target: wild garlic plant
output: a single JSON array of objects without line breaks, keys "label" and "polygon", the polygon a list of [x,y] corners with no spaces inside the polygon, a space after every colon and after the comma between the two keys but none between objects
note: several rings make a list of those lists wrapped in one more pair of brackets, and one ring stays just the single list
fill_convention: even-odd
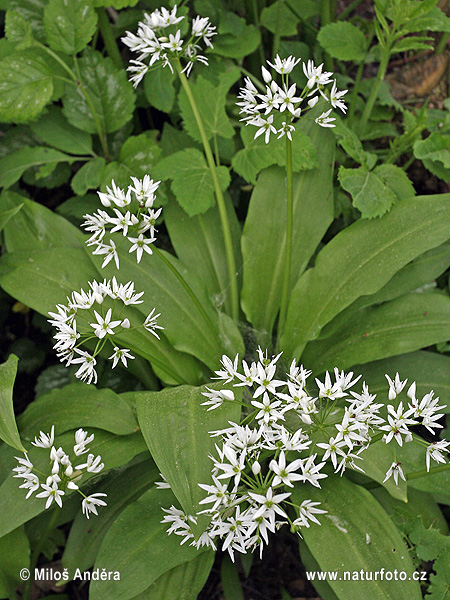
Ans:
[{"label": "wild garlic plant", "polygon": [[[89,384],[97,382],[96,359],[107,343],[111,344],[114,352],[108,357],[112,362],[112,368],[115,368],[119,361],[126,367],[128,359],[135,359],[129,349],[118,346],[113,336],[132,329],[143,328],[159,339],[157,330],[164,328],[156,322],[161,313],[155,314],[155,307],[142,322],[133,325],[127,317],[122,316],[126,307],[141,304],[144,292],[135,292],[133,281],[120,285],[114,276],[112,279],[101,282],[93,281],[88,283],[90,289],[86,293],[82,288],[79,292],[75,291],[67,299],[67,305],[57,304],[57,312],[51,312],[49,322],[58,330],[54,337],[57,341],[54,347],[60,360],[68,366],[72,364],[80,365],[74,376]],[[93,351],[82,350],[79,346],[89,341],[93,342],[94,347]]]},{"label": "wild garlic plant", "polygon": [[[315,523],[320,525],[319,515],[327,512],[320,508],[320,503],[307,499],[298,505],[289,500],[294,486],[311,485],[320,488],[320,482],[333,471],[341,475],[349,468],[364,473],[364,451],[373,443],[393,444],[394,448],[413,441],[426,447],[426,467],[429,472],[431,461],[445,463],[450,442],[444,440],[428,443],[411,431],[411,427],[420,424],[433,434],[442,427],[439,400],[431,391],[421,399],[416,398],[416,382],[409,385],[406,401],[400,396],[407,383],[398,374],[392,379],[386,374],[389,390],[382,402],[378,402],[364,382],[358,392],[353,389],[362,377],[334,369],[334,377],[327,371],[323,380],[315,378],[315,385],[308,382],[311,372],[293,360],[286,378],[277,379],[277,363],[282,353],[271,357],[259,347],[258,360],[249,364],[243,360],[239,369],[239,356],[232,359],[224,355],[216,378],[224,383],[225,389],[203,392],[208,399],[203,404],[209,412],[228,402],[239,402],[232,388],[244,387],[242,419],[240,423],[229,422],[229,427],[219,431],[211,431],[210,435],[221,440],[216,446],[217,455],[212,457],[212,482],[198,484],[208,495],[199,503],[208,507],[194,515],[187,515],[173,506],[166,510],[162,523],[170,523],[168,534],[174,533],[198,548],[205,545],[215,549],[219,538],[234,562],[234,551],[244,553],[259,548],[261,555],[269,540],[268,536],[284,524],[289,524],[292,531],[300,535],[303,528]],[[397,485],[399,477],[407,480],[400,461],[394,460],[388,469],[383,483],[392,477]],[[212,518],[207,529],[197,540],[191,527],[203,513]],[[160,482],[158,487],[168,487],[167,482]]]},{"label": "wild garlic plant", "polygon": [[88,432],[80,428],[75,432],[73,448],[67,453],[62,447],[56,448],[54,444],[55,436],[55,429],[53,425],[49,433],[40,432],[40,436],[35,438],[31,445],[42,450],[49,450],[49,464],[46,468],[46,474],[42,470],[39,462],[39,470],[32,462],[26,452],[24,457],[15,457],[20,464],[13,469],[14,477],[25,480],[19,487],[27,490],[26,499],[30,498],[34,493],[36,498],[46,499],[45,509],[51,508],[53,502],[62,509],[63,503],[63,497],[72,491],[76,491],[83,497],[82,504],[82,512],[89,519],[91,513],[97,515],[97,507],[106,506],[106,502],[102,499],[108,495],[99,492],[87,496],[79,489],[79,484],[84,475],[95,475],[100,473],[104,467],[101,456],[90,453],[88,446],[94,439],[94,434],[88,435]]}]

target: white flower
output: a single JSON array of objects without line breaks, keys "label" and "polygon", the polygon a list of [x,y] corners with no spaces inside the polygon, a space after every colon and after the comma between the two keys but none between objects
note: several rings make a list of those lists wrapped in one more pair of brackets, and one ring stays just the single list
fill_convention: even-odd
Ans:
[{"label": "white flower", "polygon": [[273,125],[273,115],[270,115],[265,119],[259,116],[253,121],[249,121],[250,124],[253,124],[260,128],[258,130],[255,134],[254,139],[255,139],[264,133],[265,135],[265,143],[268,144],[270,137],[270,133],[277,133],[276,129]]},{"label": "white flower", "polygon": [[117,269],[119,269],[119,259],[115,243],[112,239],[108,244],[99,243],[95,249],[92,253],[96,255],[105,255],[105,259],[103,260],[102,267],[103,269],[113,258]]},{"label": "white flower", "polygon": [[383,481],[383,483],[387,481],[392,475],[393,477],[396,485],[398,485],[398,481],[399,475],[405,482],[406,480],[403,471],[401,467],[401,463],[397,462],[393,462],[390,467],[386,473],[386,477]]},{"label": "white flower", "polygon": [[47,510],[54,500],[58,506],[62,509],[62,502],[61,497],[66,493],[59,489],[57,484],[54,480],[53,483],[49,485],[47,484],[40,484],[44,491],[36,495],[37,498],[47,498],[45,507]]},{"label": "white flower", "polygon": [[54,440],[54,427],[53,425],[49,434],[46,434],[41,431],[40,432],[40,438],[36,437],[34,442],[31,442],[34,446],[42,448],[51,448],[53,444]]},{"label": "white flower", "polygon": [[128,236],[128,240],[134,244],[129,248],[129,253],[136,251],[137,259],[137,263],[139,263],[142,257],[144,251],[150,255],[153,253],[153,252],[150,246],[155,240],[157,238],[145,238],[141,232],[137,238],[129,237]]},{"label": "white flower", "polygon": [[135,357],[130,354],[130,350],[128,349],[118,348],[120,347],[115,346],[114,348],[114,352],[109,358],[109,359],[113,359],[113,363],[112,367],[113,369],[117,365],[119,360],[120,360],[125,367],[127,367],[127,359],[134,359]]},{"label": "white flower", "polygon": [[155,330],[158,329],[165,329],[161,326],[157,325],[157,321],[156,320],[160,315],[160,313],[154,315],[154,313],[156,309],[154,307],[147,317],[144,322],[144,328],[152,334],[158,339],[160,339],[158,334],[157,334]]},{"label": "white flower", "polygon": [[323,113],[318,117],[314,121],[319,125],[323,127],[334,127],[336,126],[332,122],[336,120],[334,117],[331,117],[327,116],[331,113],[331,109],[329,109],[329,110]]},{"label": "white flower", "polygon": [[101,339],[107,335],[114,335],[115,332],[112,330],[116,327],[121,324],[121,320],[112,321],[112,309],[110,308],[107,312],[104,318],[100,315],[94,309],[94,313],[98,323],[89,323],[94,328],[94,332],[97,337]]},{"label": "white flower", "polygon": [[291,73],[294,67],[299,63],[301,59],[296,59],[295,57],[291,56],[285,59],[281,59],[278,54],[274,60],[274,64],[267,61],[269,65],[273,68],[280,74],[287,74]]},{"label": "white flower", "polygon": [[99,473],[104,467],[104,463],[101,463],[101,457],[99,454],[96,458],[94,454],[89,454],[86,463],[81,464],[76,466],[75,468],[80,470],[86,468],[87,471],[91,473]]},{"label": "white flower", "polygon": [[280,112],[282,112],[286,109],[293,114],[295,111],[295,104],[301,101],[301,98],[295,96],[296,90],[296,85],[292,84],[289,89],[284,88],[284,89],[279,88],[279,101],[280,99],[279,108]]},{"label": "white flower", "polygon": [[332,73],[326,72],[322,74],[323,63],[317,67],[314,64],[313,60],[308,60],[307,64],[303,63],[303,70],[306,77],[308,79],[307,86],[310,89],[314,88],[315,86],[324,85],[331,83],[331,78]]},{"label": "white flower", "polygon": [[77,349],[75,349],[80,356],[71,360],[72,364],[81,364],[75,374],[76,377],[89,384],[92,382],[97,383],[97,374],[95,370],[96,363],[97,363],[96,359],[87,352]]},{"label": "white flower", "polygon": [[301,524],[307,527],[311,526],[309,525],[308,519],[319,525],[320,525],[320,521],[315,517],[315,514],[324,514],[328,511],[321,509],[317,508],[317,506],[320,506],[320,502],[314,502],[310,500],[306,500],[301,503],[299,510],[299,521],[301,521]]},{"label": "white flower", "polygon": [[83,499],[82,504],[82,511],[89,520],[90,512],[98,516],[97,510],[97,506],[107,506],[106,502],[100,499],[100,497],[106,497],[108,494],[100,493],[95,493]]},{"label": "white flower", "polygon": [[442,452],[448,452],[447,447],[449,446],[450,442],[445,440],[439,440],[441,441],[434,442],[427,446],[426,453],[426,460],[427,472],[430,468],[430,463],[431,459],[439,463],[445,464],[447,462]]},{"label": "white flower", "polygon": [[273,471],[275,474],[272,484],[275,488],[282,483],[290,487],[294,487],[292,482],[301,480],[302,476],[295,472],[303,465],[303,459],[298,459],[292,462],[288,465],[286,465],[286,459],[284,451],[281,451],[278,461],[272,460],[269,465],[269,469]]},{"label": "white flower", "polygon": [[253,520],[255,520],[264,515],[267,519],[275,520],[275,512],[283,517],[286,517],[286,512],[278,505],[284,500],[291,496],[290,492],[273,495],[273,487],[269,487],[265,494],[258,494],[254,492],[249,492],[249,496],[255,501],[261,505],[253,516]]},{"label": "white flower", "polygon": [[88,436],[88,432],[80,428],[76,431],[75,436],[75,444],[73,448],[75,455],[78,456],[90,450],[85,446],[94,440],[94,434]]},{"label": "white flower", "polygon": [[389,385],[389,394],[388,396],[390,401],[394,400],[397,396],[403,389],[407,383],[407,379],[403,381],[401,381],[398,373],[397,372],[394,381],[386,374],[385,376],[388,381]]},{"label": "white flower", "polygon": [[206,387],[208,391],[201,394],[210,399],[207,401],[202,403],[203,406],[209,406],[208,411],[212,410],[221,406],[224,401],[234,401],[234,392],[231,390],[227,390],[225,389],[217,391]]}]

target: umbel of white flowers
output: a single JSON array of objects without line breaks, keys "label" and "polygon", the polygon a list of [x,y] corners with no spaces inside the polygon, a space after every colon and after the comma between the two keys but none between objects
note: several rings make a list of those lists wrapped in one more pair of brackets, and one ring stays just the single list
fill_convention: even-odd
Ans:
[{"label": "umbel of white flowers", "polygon": [[[241,120],[258,128],[254,138],[264,134],[267,144],[271,134],[278,134],[278,139],[286,135],[291,140],[295,121],[312,108],[320,101],[324,104],[331,107],[315,119],[316,123],[323,127],[334,127],[335,118],[329,116],[333,108],[338,108],[346,113],[346,106],[342,99],[348,90],[338,91],[336,85],[336,81],[332,79],[333,73],[329,72],[323,72],[323,64],[316,67],[312,60],[302,64],[307,83],[302,91],[298,90],[296,84],[289,81],[289,75],[300,60],[292,56],[282,60],[277,54],[273,62],[266,62],[277,74],[281,75],[281,86],[276,82],[271,72],[265,67],[261,66],[262,74],[266,88],[265,93],[260,93],[249,78],[245,78],[245,87],[241,88],[237,105],[241,107],[240,112],[245,115]],[[285,120],[280,123],[274,122],[275,113],[283,114]],[[332,83],[331,91],[324,87]]]},{"label": "umbel of white flowers", "polygon": [[[152,245],[156,240],[156,221],[161,214],[162,208],[154,210],[155,193],[161,181],[153,181],[148,174],[141,180],[131,176],[133,184],[129,186],[126,192],[117,186],[113,179],[110,187],[106,187],[106,193],[98,192],[100,202],[106,210],[99,209],[94,215],[84,214],[85,221],[82,225],[91,235],[86,244],[94,247],[93,254],[104,256],[102,268],[114,259],[117,269],[121,268],[117,248],[126,240],[130,243],[129,253],[136,253],[137,262],[139,263],[144,252],[152,255]],[[110,234],[122,232],[121,241],[116,245]]]},{"label": "umbel of white flowers", "polygon": [[[88,282],[89,291],[72,292],[71,298],[67,297],[67,305],[57,304],[57,312],[48,312],[52,318],[48,320],[58,331],[53,337],[57,340],[54,347],[61,362],[65,362],[67,366],[74,364],[80,365],[74,376],[88,383],[97,383],[96,357],[102,350],[107,342],[110,342],[114,350],[109,359],[113,361],[112,369],[120,362],[127,368],[127,359],[134,359],[129,349],[119,347],[114,339],[115,335],[128,330],[142,327],[159,339],[157,329],[164,329],[156,323],[160,314],[155,314],[155,307],[148,315],[142,324],[132,325],[129,319],[122,316],[126,306],[141,304],[144,292],[135,293],[133,281],[120,285],[114,277],[100,283],[96,281]],[[84,341],[92,338],[96,340],[95,350],[90,353],[79,348]]]},{"label": "umbel of white flowers", "polygon": [[56,448],[54,444],[54,425],[49,433],[40,432],[40,438],[36,437],[32,445],[42,450],[49,450],[49,461],[48,476],[41,480],[42,474],[42,466],[37,470],[26,453],[24,457],[15,457],[20,464],[13,469],[14,477],[21,478],[25,481],[19,487],[27,490],[26,500],[39,490],[35,497],[46,499],[45,509],[49,509],[53,502],[61,508],[63,504],[63,497],[75,489],[83,498],[82,503],[82,510],[88,519],[91,513],[97,515],[97,506],[106,506],[106,502],[100,498],[108,496],[104,493],[96,493],[86,496],[79,488],[79,483],[84,475],[92,475],[100,473],[104,467],[100,455],[96,456],[90,453],[88,446],[94,439],[94,434],[88,435],[88,432],[78,428],[75,434],[75,442],[71,451],[67,454],[62,447]]},{"label": "umbel of white flowers", "polygon": [[[406,385],[396,373],[394,380],[387,376],[389,390],[383,402],[377,403],[364,382],[360,391],[350,391],[361,378],[334,369],[334,378],[327,372],[323,381],[315,378],[315,386],[306,382],[312,372],[292,362],[287,378],[278,379],[276,374],[279,355],[270,358],[259,348],[259,360],[249,364],[243,359],[241,371],[238,367],[238,356],[233,360],[226,356],[222,356],[222,369],[216,372],[217,378],[226,384],[222,390],[206,389],[204,405],[211,411],[228,402],[238,402],[232,388],[244,387],[242,424],[230,422],[228,428],[210,433],[221,438],[221,444],[216,444],[217,457],[212,457],[212,483],[198,484],[208,495],[199,503],[210,506],[197,514],[206,513],[212,518],[208,529],[196,540],[192,528],[199,515],[187,515],[174,506],[167,510],[162,522],[171,524],[167,533],[174,533],[198,548],[204,545],[215,548],[218,539],[223,540],[223,546],[234,561],[234,551],[245,553],[259,547],[261,553],[271,533],[286,523],[300,536],[302,528],[321,523],[317,517],[325,512],[318,503],[306,498],[299,506],[292,502],[291,495],[294,487],[311,485],[320,488],[320,481],[328,476],[323,470],[328,462],[340,476],[348,468],[364,471],[359,464],[374,435],[381,433],[382,441],[400,446],[413,440],[426,447],[425,460],[429,471],[431,460],[445,464],[450,441],[442,440],[430,443],[410,433],[410,425],[422,424],[431,434],[443,426],[437,422],[441,417],[439,399],[431,391],[421,399],[416,398],[416,383],[411,384],[407,392],[407,407],[399,397]],[[386,473],[385,482],[392,476],[398,486],[398,477],[405,478],[400,462],[394,461]],[[327,439],[317,444],[315,433],[320,430]],[[302,427],[291,429],[296,420],[300,420]],[[158,487],[170,487],[164,480]],[[388,412],[379,413],[386,406]]]},{"label": "umbel of white flowers", "polygon": [[138,23],[137,35],[127,31],[127,35],[121,39],[132,51],[138,54],[137,60],[130,60],[130,65],[127,70],[132,74],[130,80],[136,88],[147,72],[153,65],[166,66],[173,72],[172,61],[181,60],[184,65],[182,72],[189,76],[194,63],[198,61],[207,65],[209,60],[203,55],[198,52],[202,51],[201,41],[206,47],[213,48],[211,38],[216,34],[215,27],[211,25],[208,18],[198,16],[192,21],[189,39],[185,42],[181,37],[182,31],[176,26],[186,18],[177,14],[177,5],[170,11],[163,7],[154,11],[150,15],[146,14],[144,20]]}]

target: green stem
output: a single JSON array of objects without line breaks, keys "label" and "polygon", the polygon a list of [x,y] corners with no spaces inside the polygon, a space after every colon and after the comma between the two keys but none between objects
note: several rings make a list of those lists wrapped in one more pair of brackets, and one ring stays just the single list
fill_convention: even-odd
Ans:
[{"label": "green stem", "polygon": [[178,270],[159,248],[153,245],[153,249],[155,253],[169,268],[176,277],[190,297],[196,306],[202,317],[214,336],[218,339],[218,334],[217,330],[210,319],[203,306],[192,289]]},{"label": "green stem", "polygon": [[[335,6],[333,0],[321,0],[320,17],[320,23],[322,27],[334,21],[335,11]],[[334,72],[334,66],[332,57],[327,53],[325,53],[325,67],[327,71]]]},{"label": "green stem", "polygon": [[[355,111],[356,107],[357,98],[364,69],[365,63],[364,58],[359,64],[353,88],[351,94],[349,102],[350,108],[348,118],[350,123],[353,124]],[[373,39],[375,33],[373,28],[372,28],[366,48],[369,49]]]},{"label": "green stem", "polygon": [[437,45],[435,50],[436,54],[442,54],[445,50],[448,42],[450,38],[450,35],[446,32],[444,32],[441,37]]},{"label": "green stem", "polygon": [[89,106],[95,122],[97,130],[103,149],[105,158],[109,160],[109,154],[107,145],[106,134],[101,126],[98,116],[92,101],[87,91],[81,82],[80,74],[78,70],[78,66],[76,62],[76,58],[74,57],[75,64],[77,68],[77,74],[75,74],[71,68],[54,52],[43,44],[39,42],[35,42],[35,44],[46,52],[59,63],[70,76],[72,81],[80,90]]},{"label": "green stem", "polygon": [[97,8],[98,21],[100,30],[107,53],[112,60],[114,64],[119,70],[123,70],[123,63],[121,55],[117,46],[116,40],[112,30],[110,21],[105,8]]},{"label": "green stem", "polygon": [[200,134],[209,169],[211,173],[216,198],[218,206],[224,240],[230,284],[231,300],[231,316],[237,321],[239,314],[239,302],[236,271],[236,266],[229,222],[224,198],[218,178],[216,166],[209,142],[208,141],[202,120],[185,74],[181,72],[181,65],[179,59],[175,64],[182,85],[191,106]]},{"label": "green stem", "polygon": [[289,292],[290,284],[291,265],[292,245],[293,223],[293,184],[292,161],[292,144],[286,134],[286,163],[287,185],[287,208],[286,231],[286,244],[284,274],[280,308],[280,316],[278,326],[278,344],[283,332],[286,316]]},{"label": "green stem", "polygon": [[22,593],[22,600],[31,600],[32,596],[32,590],[34,579],[34,573],[43,546],[47,540],[49,533],[55,526],[60,508],[56,504],[53,510],[53,512],[47,523],[47,525],[38,540],[34,549],[31,554],[30,561],[30,578],[25,582]]},{"label": "green stem", "polygon": [[338,15],[337,20],[345,20],[351,13],[354,10],[364,1],[362,0],[355,0],[348,6]]},{"label": "green stem", "polygon": [[384,79],[389,61],[390,55],[390,49],[391,45],[388,43],[382,48],[383,52],[376,79],[364,109],[358,129],[361,136],[363,134],[368,122],[378,95],[379,89],[381,84]]}]

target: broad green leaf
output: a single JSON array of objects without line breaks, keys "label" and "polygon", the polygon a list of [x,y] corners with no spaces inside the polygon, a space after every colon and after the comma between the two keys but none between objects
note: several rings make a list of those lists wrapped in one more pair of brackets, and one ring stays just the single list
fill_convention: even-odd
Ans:
[{"label": "broad green leaf", "polygon": [[[2,519],[0,523],[0,537],[15,529],[19,526],[45,511],[45,500],[38,498],[34,496],[26,499],[26,490],[19,488],[20,483],[11,471],[0,487],[0,500],[2,508]],[[146,446],[142,436],[139,432],[126,436],[119,436],[100,430],[95,430],[91,428],[88,433],[95,433],[95,439],[89,445],[91,453],[100,454],[105,465],[105,474],[108,470],[118,468],[126,464],[135,456],[146,451]],[[43,472],[49,472],[51,467],[48,454],[40,452],[32,446],[26,446],[30,459],[36,467]],[[70,449],[74,443],[74,432],[68,432],[55,438],[55,446]],[[64,498],[67,502],[72,494],[76,495],[77,503],[82,504],[79,495],[76,491],[67,490]],[[83,484],[93,477],[84,475]],[[16,466],[15,460],[9,466],[9,470]]]},{"label": "broad green leaf", "polygon": [[132,7],[136,5],[139,0],[93,0],[94,6],[99,7],[112,7],[118,10],[128,7]]},{"label": "broad green leaf", "polygon": [[261,42],[261,32],[253,25],[246,25],[245,20],[232,12],[222,13],[218,30],[218,35],[214,37],[214,47],[211,52],[220,56],[231,58],[241,58],[252,53],[257,49]]},{"label": "broad green leaf", "polygon": [[[243,310],[254,327],[271,332],[279,308],[281,288],[284,274],[285,235],[286,225],[286,182],[284,170],[272,167],[261,174],[252,195],[242,237],[242,248],[244,268],[243,288],[241,297]],[[311,137],[314,144],[319,150],[317,154],[318,164],[317,168],[294,175],[293,182],[294,212],[294,230],[291,273],[291,286],[293,286],[305,269],[311,257],[334,217],[332,177],[334,156],[334,140],[331,133],[322,128],[312,127],[313,123],[305,126],[305,130]]]},{"label": "broad green leaf", "polygon": [[74,55],[81,51],[88,44],[95,32],[97,27],[97,16],[92,4],[91,0],[49,0],[44,11],[44,24],[47,42],[51,49],[70,55]]},{"label": "broad green leaf", "polygon": [[[194,148],[188,148],[162,159],[157,165],[153,174],[155,178],[164,180],[172,179],[171,188],[181,206],[190,217],[205,212],[215,204],[214,189],[212,176],[203,154]],[[230,181],[230,176],[227,167],[221,166],[216,169],[222,191],[226,190]]]},{"label": "broad green leaf", "polygon": [[[323,482],[321,490],[310,486],[298,486],[294,489],[290,501],[300,504],[305,498],[321,502],[321,508],[328,512],[320,517],[321,525],[314,525],[301,531],[304,541],[317,562],[321,571],[337,571],[337,579],[333,582],[329,577],[328,582],[338,597],[348,600],[361,600],[361,598],[371,598],[375,600],[390,600],[394,598],[407,598],[411,600],[421,600],[420,584],[412,579],[414,567],[406,545],[396,527],[387,514],[367,490],[350,482],[344,477],[331,475]],[[380,580],[351,580],[352,573],[372,573],[382,569],[405,571],[410,579],[394,581]],[[345,571],[350,574],[349,580],[344,581]]]},{"label": "broad green leaf", "polygon": [[21,452],[25,451],[17,429],[14,413],[13,400],[13,388],[17,370],[18,357],[13,354],[11,354],[6,362],[0,365],[0,438],[8,444]]},{"label": "broad green leaf", "polygon": [[224,556],[221,566],[221,582],[224,593],[226,599],[241,600],[245,600],[243,591],[241,585],[239,575],[235,564],[231,560],[229,556]]},{"label": "broad green leaf", "polygon": [[351,194],[353,201],[353,205],[360,210],[363,218],[372,218],[381,216],[387,212],[396,201],[396,196],[392,189],[374,172],[368,170],[365,166],[354,169],[348,169],[342,166],[339,168],[339,181],[343,189],[347,191]]},{"label": "broad green leaf", "polygon": [[80,230],[74,226],[65,219],[39,203],[27,199],[12,191],[4,191],[0,197],[3,207],[13,210],[22,205],[21,210],[11,218],[5,227],[5,242],[8,252],[28,250],[32,251],[54,247],[71,246],[75,248],[84,248],[84,237]]},{"label": "broad green leaf", "polygon": [[45,42],[44,26],[43,22],[44,8],[46,4],[46,0],[7,0],[7,9],[19,14],[30,24],[33,35],[38,38],[40,42]]},{"label": "broad green leaf", "polygon": [[91,189],[99,189],[101,184],[102,178],[106,163],[104,157],[97,157],[85,163],[77,172],[72,179],[71,183],[72,191],[79,196],[84,194]]},{"label": "broad green leaf", "polygon": [[22,436],[26,439],[33,440],[38,431],[50,431],[53,424],[59,434],[78,427],[96,428],[120,435],[127,435],[135,432],[139,428],[136,419],[129,405],[111,390],[107,389],[98,390],[94,387],[80,382],[69,385],[59,389],[53,390],[31,403],[18,419],[18,423]]},{"label": "broad green leaf", "polygon": [[118,515],[132,502],[136,500],[144,492],[153,485],[159,474],[152,460],[146,460],[123,471],[113,472],[104,479],[101,484],[101,491],[107,494],[108,509],[100,512],[95,520],[87,520],[84,514],[80,511],[77,515],[71,528],[62,559],[64,567],[69,569],[69,572],[72,576],[77,568],[82,572],[93,566],[99,549],[106,534]]},{"label": "broad green leaf", "polygon": [[0,63],[0,119],[5,122],[12,122],[19,123],[29,121],[38,115],[51,98],[53,93],[53,79],[52,72],[46,63],[38,56],[33,56],[28,50],[7,55]]},{"label": "broad green leaf", "polygon": [[0,213],[0,231],[2,231],[11,218],[15,216],[21,209],[23,207],[23,203],[22,203],[8,210],[2,210]]},{"label": "broad green leaf", "polygon": [[450,19],[439,7],[434,7],[426,14],[409,20],[402,25],[402,30],[406,32],[435,31],[450,32]]},{"label": "broad green leaf", "polygon": [[50,148],[36,146],[34,147],[25,147],[12,153],[0,158],[0,187],[9,188],[21,178],[25,171],[33,167],[41,167],[49,165],[53,168],[60,162],[66,162],[70,163],[74,162],[75,158],[54,149]]},{"label": "broad green leaf", "polygon": [[403,380],[407,378],[411,384],[414,380],[417,384],[417,397],[423,396],[433,390],[441,400],[440,404],[447,405],[443,412],[450,412],[450,357],[435,352],[419,351],[373,362],[355,367],[355,372],[362,373],[364,381],[368,384],[371,393],[377,393],[377,402],[387,397],[388,388],[385,373],[392,377],[398,372]]},{"label": "broad green leaf", "polygon": [[394,275],[389,282],[374,294],[360,297],[346,309],[340,313],[329,323],[323,328],[320,334],[320,339],[324,339],[343,327],[346,321],[357,311],[368,306],[376,305],[402,296],[409,292],[416,291],[423,292],[436,287],[435,279],[445,271],[450,265],[450,242],[445,243],[424,253],[409,263]]},{"label": "broad green leaf", "polygon": [[121,148],[118,162],[110,162],[103,171],[101,179],[102,189],[104,192],[106,185],[110,186],[112,178],[118,186],[126,188],[132,183],[130,177],[143,178],[147,173],[155,179],[154,173],[155,165],[161,154],[161,150],[156,140],[156,131],[149,131],[137,136],[129,136]]},{"label": "broad green leaf", "polygon": [[[216,136],[220,136],[226,138],[231,138],[234,134],[234,129],[230,122],[225,110],[227,93],[232,85],[239,79],[240,75],[239,69],[234,69],[220,73],[218,85],[214,85],[209,81],[200,75],[195,84],[191,83],[189,84],[204,126],[206,135],[208,140]],[[178,100],[185,129],[193,139],[199,142],[202,141],[196,120],[185,91],[181,89]]]},{"label": "broad green leaf", "polygon": [[17,587],[23,583],[19,574],[22,568],[28,568],[30,559],[30,545],[23,526],[12,531],[8,534],[0,538],[0,596],[3,598],[17,598],[16,593]]},{"label": "broad green leaf", "polygon": [[[179,536],[167,535],[167,525],[161,523],[163,513],[161,508],[169,508],[176,499],[170,490],[151,489],[124,510],[115,521],[106,534],[94,566],[120,572],[120,581],[104,581],[92,582],[90,586],[90,600],[102,600],[106,597],[118,600],[129,600],[144,591],[162,575],[171,569],[189,561],[195,560],[202,552],[186,544],[181,547]],[[214,554],[209,550],[205,552],[210,556],[211,564]]]},{"label": "broad green leaf", "polygon": [[[209,297],[214,305],[219,311],[224,309],[229,315],[231,310],[230,295],[226,293],[229,283],[229,277],[222,231],[219,213],[217,206],[211,208],[204,214],[191,217],[175,202],[169,202],[164,209],[165,221],[174,248],[179,258],[186,266],[195,264],[195,269],[198,276],[203,282]],[[242,261],[240,250],[240,227],[233,207],[229,198],[225,195],[228,217],[230,224],[237,271],[241,273]]]},{"label": "broad green leaf", "polygon": [[317,37],[318,41],[327,53],[334,58],[341,60],[359,62],[365,59],[367,51],[367,42],[363,32],[350,22],[337,22],[330,23],[321,28]]},{"label": "broad green leaf", "polygon": [[55,106],[51,106],[46,113],[41,116],[38,121],[31,123],[30,127],[35,134],[45,143],[69,154],[82,155],[92,155],[92,139],[90,135],[68,123],[62,114],[61,109]]},{"label": "broad green leaf", "polygon": [[[136,397],[138,420],[147,445],[158,467],[168,482],[186,514],[196,514],[200,509],[199,502],[206,494],[197,484],[211,481],[211,460],[208,455],[214,454],[215,438],[210,437],[209,432],[223,429],[229,421],[238,422],[241,407],[235,403],[227,402],[220,408],[208,411],[206,407],[200,404],[206,400],[202,394],[206,387],[181,386],[171,389],[166,388],[159,392],[138,392]],[[223,389],[223,385],[215,383],[210,389]],[[240,397],[235,393],[236,399]]]},{"label": "broad green leaf", "polygon": [[417,350],[424,347],[450,339],[450,300],[447,296],[437,293],[418,293],[407,295],[378,306],[368,307],[357,312],[349,318],[341,329],[325,339],[311,342],[307,345],[301,359],[318,372],[337,367],[345,369],[358,363],[364,363]]},{"label": "broad green leaf", "polygon": [[204,552],[188,562],[183,563],[169,570],[162,575],[146,590],[137,596],[131,600],[171,600],[175,598],[178,600],[196,600],[204,585],[211,570],[213,562],[213,557],[212,553]]},{"label": "broad green leaf", "polygon": [[[256,184],[257,176],[261,170],[274,164],[285,167],[286,163],[286,143],[284,139],[272,139],[269,144],[266,144],[262,135],[255,139],[254,136],[257,130],[252,127],[243,127],[241,130],[241,137],[245,147],[239,151],[233,156],[232,163],[233,169],[247,181]],[[317,166],[317,155],[316,148],[308,135],[299,126],[292,135],[293,172],[311,169]]]},{"label": "broad green leaf", "polygon": [[[398,201],[389,213],[377,220],[361,220],[346,228],[333,238],[317,256],[314,268],[310,269],[300,278],[291,295],[285,329],[280,345],[288,355],[300,355],[307,341],[317,338],[323,326],[360,296],[375,293],[389,281],[395,273],[420,254],[445,242],[450,236],[450,195],[424,196]],[[433,230],[433,236],[428,235]]]},{"label": "broad green leaf", "polygon": [[285,37],[290,37],[297,34],[297,28],[299,20],[293,12],[293,11],[289,9],[288,3],[283,0],[278,0],[267,7],[263,8],[260,19],[261,25],[271,32],[271,33]]},{"label": "broad green leaf", "polygon": [[447,183],[450,183],[450,173],[449,169],[445,168],[439,161],[433,161],[429,159],[423,159],[423,164],[427,170],[441,179]]},{"label": "broad green leaf", "polygon": [[450,135],[441,134],[437,132],[435,132],[423,140],[417,140],[414,144],[413,149],[415,157],[422,160],[439,161],[446,169],[450,169]]},{"label": "broad green leaf", "polygon": [[359,138],[353,130],[347,127],[341,119],[336,119],[336,126],[331,131],[336,137],[338,143],[351,158],[360,164],[365,166],[370,170],[375,166],[377,159],[376,155],[365,151]]},{"label": "broad green leaf", "polygon": [[392,497],[403,502],[407,502],[407,483],[400,479],[397,486],[392,477],[385,481],[386,473],[392,464],[396,459],[395,449],[393,444],[389,445],[379,441],[372,444],[361,453],[362,460],[359,466],[363,469],[366,476],[382,485]]},{"label": "broad green leaf", "polygon": [[450,600],[450,549],[448,548],[442,552],[433,565],[434,574],[430,574],[430,586],[428,589],[427,600]]},{"label": "broad green leaf", "polygon": [[19,13],[8,9],[5,15],[5,35],[7,39],[15,44],[17,49],[23,49],[33,44],[33,37],[31,29],[31,24]]},{"label": "broad green leaf", "polygon": [[[78,62],[82,82],[91,101],[102,130],[108,133],[116,132],[132,118],[135,104],[135,98],[132,86],[127,80],[125,71],[119,71],[113,64],[112,59],[103,57],[98,51],[86,50]],[[79,87],[67,85],[63,97],[63,112],[69,122],[74,126],[89,133],[98,133],[96,121],[90,105]]]},{"label": "broad green leaf", "polygon": [[144,91],[147,99],[150,105],[161,111],[168,113],[172,111],[175,100],[175,90],[174,85],[175,77],[168,68],[161,68],[161,67],[154,70],[149,70],[144,77]]}]

